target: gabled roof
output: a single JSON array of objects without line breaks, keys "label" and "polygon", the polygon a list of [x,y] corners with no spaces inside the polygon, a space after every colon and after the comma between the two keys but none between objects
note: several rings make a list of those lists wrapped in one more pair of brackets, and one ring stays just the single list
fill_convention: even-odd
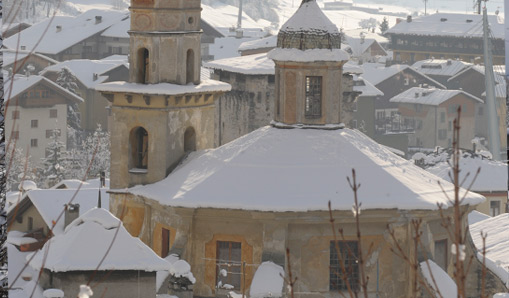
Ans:
[{"label": "gabled roof", "polygon": [[[34,253],[36,254],[30,264],[34,268],[44,268],[54,272],[85,271],[95,270],[102,258],[106,256],[98,270],[102,271],[111,270],[137,270],[151,272],[162,270],[168,270],[172,267],[168,262],[161,258],[138,238],[131,236],[122,224],[120,220],[104,209],[95,208],[88,211],[75,220],[66,228],[64,233],[51,238],[40,251]],[[107,253],[109,247],[114,239],[111,250]],[[46,251],[48,252],[45,258]]]},{"label": "gabled roof", "polygon": [[126,18],[119,22],[114,24],[103,32],[100,36],[118,38],[123,38],[128,39],[129,37],[128,31],[130,30],[130,17],[126,17]]},{"label": "gabled roof", "polygon": [[[435,13],[430,15],[413,18],[411,22],[403,21],[390,28],[387,32],[389,34],[404,34],[409,35],[432,36],[466,37],[470,38],[474,37],[481,38],[483,37],[482,15],[474,14]],[[503,21],[495,15],[488,15],[488,21],[492,32],[495,38],[500,39],[504,39],[504,25]]]},{"label": "gabled roof", "polygon": [[463,62],[465,61],[455,60],[431,59],[424,60],[418,61],[412,65],[412,67],[427,75],[446,76],[451,77],[459,73],[459,72],[472,65],[471,63]]},{"label": "gabled roof", "polygon": [[[79,96],[67,90],[55,83],[42,76],[37,75],[25,76],[19,75],[15,75],[13,81],[11,82],[11,79],[5,80],[4,92],[6,101],[19,95],[24,92],[28,89],[38,84],[43,84],[59,92],[67,98],[74,101],[79,102],[83,102],[83,99]],[[11,90],[11,84],[12,82],[12,93]]]},{"label": "gabled roof", "polygon": [[[3,42],[4,46],[10,49],[16,49],[18,44],[19,37],[19,47],[24,47],[28,51],[32,51],[47,54],[55,55],[80,42],[88,38],[105,30],[114,24],[118,23],[127,17],[127,13],[110,10],[106,11],[94,9],[86,12],[76,17],[58,16],[45,20],[30,27],[8,38]],[[102,21],[96,24],[96,16],[102,17]],[[60,26],[61,30],[57,33],[56,26]]]},{"label": "gabled roof", "polygon": [[413,72],[432,82],[438,86],[445,89],[446,87],[441,84],[440,83],[412,67],[402,64],[397,64],[387,67],[383,64],[375,63],[365,63],[359,66],[363,68],[363,77],[375,86],[390,78],[398,73],[408,70]]},{"label": "gabled roof", "polygon": [[[20,64],[27,56],[32,55],[48,61],[48,63],[55,64],[59,62],[42,54],[36,53],[31,53],[28,51],[20,51],[22,50],[17,51],[8,49],[2,49],[1,51],[3,55],[3,66],[4,68],[12,64],[17,60]],[[22,65],[18,65],[16,67],[18,68]],[[27,65],[23,65],[24,68]]]},{"label": "gabled roof", "polygon": [[471,99],[480,103],[484,103],[484,101],[472,95],[461,90],[454,90],[432,89],[416,87],[413,87],[397,95],[390,99],[390,102],[395,103],[411,103],[427,105],[437,106],[454,97],[460,94],[462,94]]},{"label": "gabled roof", "polygon": [[[351,49],[352,53],[353,56],[357,56],[357,57],[362,55],[374,44],[378,44],[378,43],[375,39],[369,38],[352,37],[346,36],[346,42],[347,46]],[[381,45],[380,47],[385,53],[386,56],[387,54]]]},{"label": "gabled roof", "polygon": [[[454,187],[449,183],[397,156],[359,131],[347,129],[328,130],[314,129],[282,129],[268,126],[261,128],[216,149],[199,152],[160,182],[143,186],[136,186],[127,190],[128,193],[152,199],[169,206],[193,208],[213,208],[255,210],[271,212],[284,212],[291,211],[302,212],[315,210],[326,211],[329,199],[334,210],[351,210],[353,199],[346,177],[351,176],[353,168],[357,172],[357,183],[364,185],[358,193],[363,209],[437,210],[437,203],[448,205],[448,201],[441,188],[437,183],[438,179],[450,198]],[[469,192],[462,204],[477,204],[483,201],[485,197]]]},{"label": "gabled roof", "polygon": [[[64,206],[70,202],[73,197],[72,204],[80,204],[80,214],[83,214],[89,210],[97,206],[98,201],[99,189],[97,188],[89,188],[77,190],[78,189],[43,189],[33,190],[27,193],[26,195],[37,209],[48,227],[52,227],[52,222],[57,220],[59,216],[64,209]],[[109,206],[109,196],[107,188],[101,188],[101,205],[108,209]],[[53,232],[56,235],[63,233],[64,229],[64,216],[57,222]]]},{"label": "gabled roof", "polygon": [[371,96],[375,97],[376,96],[383,96],[384,94],[382,91],[377,88],[367,80],[364,80],[362,76],[354,75],[353,79],[354,83],[353,90],[357,92],[361,92],[360,97]]},{"label": "gabled roof", "polygon": [[[497,65],[494,69],[495,89],[495,96],[498,98],[505,98],[507,89],[506,85],[505,74],[505,66],[501,65]],[[448,79],[448,82],[452,81],[457,80],[462,76],[468,73],[473,71],[479,73],[484,77],[485,73],[485,67],[481,65],[471,65],[456,74],[452,77]],[[482,94],[482,96],[486,96],[485,90]]]},{"label": "gabled roof", "polygon": [[277,35],[267,37],[250,41],[244,42],[239,46],[238,50],[240,51],[253,50],[267,48],[272,48],[276,47],[277,43]]},{"label": "gabled roof", "polygon": [[[64,61],[46,68],[41,73],[41,75],[45,75],[49,72],[60,72],[66,66],[71,72],[86,88],[91,89],[107,80],[108,76],[103,75],[104,73],[121,66],[125,67],[125,60],[99,60],[77,59],[75,60],[70,60]],[[97,74],[97,78],[93,77]]]}]

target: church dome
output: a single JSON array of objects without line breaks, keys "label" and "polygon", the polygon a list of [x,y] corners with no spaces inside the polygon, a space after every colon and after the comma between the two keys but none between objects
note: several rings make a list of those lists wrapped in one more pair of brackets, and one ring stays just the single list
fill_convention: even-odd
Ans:
[{"label": "church dome", "polygon": [[282,27],[278,35],[277,48],[293,48],[301,50],[316,49],[340,49],[341,41],[341,34],[335,24],[332,23],[317,5],[316,0],[303,0],[300,7],[296,12]]}]

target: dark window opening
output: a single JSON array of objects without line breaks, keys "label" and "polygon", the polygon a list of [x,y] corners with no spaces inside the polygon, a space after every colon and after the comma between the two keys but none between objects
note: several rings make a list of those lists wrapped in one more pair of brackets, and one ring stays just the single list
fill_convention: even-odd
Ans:
[{"label": "dark window opening", "polygon": [[142,127],[138,127],[133,129],[131,133],[130,140],[131,148],[132,168],[147,169],[148,165],[148,134],[146,130]]},{"label": "dark window opening", "polygon": [[329,286],[330,290],[347,290],[347,286],[343,277],[340,261],[342,261],[347,275],[346,279],[352,289],[359,290],[359,276],[358,253],[358,241],[337,241],[337,248],[334,241],[330,241],[330,247]]},{"label": "dark window opening", "polygon": [[33,219],[32,217],[28,217],[27,229],[28,231],[32,231],[33,229]]},{"label": "dark window opening", "polygon": [[38,128],[38,120],[31,120],[31,128]]},{"label": "dark window opening", "polygon": [[149,66],[150,60],[149,53],[148,49],[144,48],[143,48],[138,51],[138,83],[140,83],[144,84],[149,82]]},{"label": "dark window opening", "polygon": [[166,258],[164,257],[168,256],[170,247],[170,232],[168,229],[162,228],[162,244],[161,257]]},{"label": "dark window opening", "polygon": [[194,76],[194,51],[191,49],[190,48],[187,52],[186,65],[186,84],[191,83],[193,83],[195,79]]},{"label": "dark window opening", "polygon": [[490,201],[490,216],[492,216],[492,217],[500,215],[500,201]]},{"label": "dark window opening", "polygon": [[187,128],[184,134],[184,152],[187,152],[196,151],[196,134],[194,128],[190,127],[188,128]]},{"label": "dark window opening", "polygon": [[435,241],[434,254],[434,259],[435,263],[441,267],[444,271],[447,271],[447,239],[445,239],[441,240]]},{"label": "dark window opening", "polygon": [[317,118],[321,117],[322,101],[322,77],[319,77],[306,77],[306,84],[305,89],[306,93],[305,106],[305,118]]},{"label": "dark window opening", "polygon": [[241,258],[241,242],[217,241],[216,262],[216,284],[229,285],[233,286],[233,289],[237,290],[241,290],[241,275],[242,277],[241,266],[242,263]]}]

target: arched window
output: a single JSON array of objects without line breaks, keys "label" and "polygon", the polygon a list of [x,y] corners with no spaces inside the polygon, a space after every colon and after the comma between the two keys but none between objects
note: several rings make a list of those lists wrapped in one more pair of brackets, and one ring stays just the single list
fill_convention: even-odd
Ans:
[{"label": "arched window", "polygon": [[131,131],[130,136],[130,153],[131,159],[130,168],[147,169],[148,165],[148,134],[146,130],[142,127],[136,127]]},{"label": "arched window", "polygon": [[138,50],[138,83],[142,83],[143,84],[148,83],[149,79],[149,64],[150,60],[149,53],[148,49],[144,48],[142,48]]},{"label": "arched window", "polygon": [[191,49],[190,48],[187,52],[186,65],[186,83],[193,83],[195,79],[194,78],[194,51]]},{"label": "arched window", "polygon": [[188,127],[185,132],[184,135],[184,151],[187,152],[196,151],[196,135],[195,131],[193,127]]}]

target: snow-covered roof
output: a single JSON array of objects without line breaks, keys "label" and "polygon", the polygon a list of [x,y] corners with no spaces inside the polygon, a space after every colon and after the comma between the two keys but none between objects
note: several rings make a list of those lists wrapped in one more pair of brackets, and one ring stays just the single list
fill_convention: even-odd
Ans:
[{"label": "snow-covered roof", "polygon": [[417,73],[427,79],[433,82],[437,85],[445,89],[445,86],[434,80],[428,76],[410,66],[402,64],[395,64],[387,67],[383,64],[375,63],[365,63],[359,66],[363,68],[363,77],[375,86],[384,81],[390,78],[398,73],[405,71],[407,69],[411,70]]},{"label": "snow-covered roof", "polygon": [[482,256],[483,242],[480,234],[481,232],[487,233],[486,244],[486,266],[503,281],[507,281],[509,274],[509,213],[503,213],[503,214],[469,225],[470,233],[475,246],[478,250],[477,256],[481,262],[482,260]]},{"label": "snow-covered roof", "polygon": [[460,94],[462,94],[469,98],[476,101],[480,103],[484,103],[484,101],[472,95],[461,90],[430,89],[429,88],[413,87],[391,98],[389,102],[396,103],[410,103],[428,105],[437,106],[454,97]]},{"label": "snow-covered roof", "polygon": [[[505,65],[497,65],[492,69],[494,70],[495,88],[495,96],[498,98],[505,98],[507,89],[506,85],[505,72]],[[463,75],[470,71],[475,71],[484,76],[485,74],[485,67],[481,65],[471,65],[467,67],[448,79],[448,81],[458,80]],[[482,96],[486,96],[486,92],[482,92]]]},{"label": "snow-covered roof", "polygon": [[[28,89],[40,83],[43,83],[48,85],[66,95],[68,98],[78,102],[83,102],[83,99],[77,95],[67,90],[46,78],[42,76],[36,75],[27,76],[19,75],[15,75],[13,82],[6,82],[4,86],[4,92],[6,101],[19,95]],[[11,84],[12,86],[12,93],[11,90]]]},{"label": "snow-covered roof", "polygon": [[[356,130],[344,129],[335,130],[297,129],[282,129],[266,126],[216,149],[196,153],[194,158],[188,161],[160,182],[143,186],[136,186],[126,190],[130,193],[159,201],[163,205],[197,208],[217,208],[255,210],[274,212],[319,210],[327,210],[328,201],[332,201],[332,208],[336,210],[350,210],[352,205],[352,196],[346,177],[351,176],[352,169],[356,169],[358,182],[365,186],[358,193],[363,209],[400,209],[404,210],[421,209],[437,210],[437,203],[448,205],[448,200],[437,183],[439,179],[450,197],[453,191],[453,185],[399,157]],[[474,193],[468,193],[463,204],[477,204],[483,201],[484,197]]]},{"label": "snow-covered roof", "polygon": [[[222,4],[224,3],[215,3],[214,7],[209,6],[202,3],[201,6],[202,7],[201,18],[209,24],[217,29],[218,28],[227,28],[236,27],[238,18],[238,7]],[[256,21],[243,11],[242,18],[242,28],[257,28],[262,29],[270,24],[271,23],[265,20]]]},{"label": "snow-covered roof", "polygon": [[275,48],[268,53],[269,58],[277,61],[296,62],[305,62],[328,61],[346,61],[350,59],[350,55],[342,49],[308,49],[303,51],[298,49],[292,48]]},{"label": "snow-covered roof", "polygon": [[369,30],[365,29],[351,29],[347,30],[344,30],[343,33],[345,37],[358,38],[362,35],[367,39],[371,39],[375,40],[379,43],[381,44],[385,44],[389,43],[389,39],[377,33],[374,33]]},{"label": "snow-covered roof", "polygon": [[[275,65],[272,59],[269,58],[267,53],[263,53],[261,54],[256,54],[216,60],[204,63],[204,67],[237,73],[249,75],[275,75]],[[347,63],[343,65],[343,73],[347,73],[358,74],[362,73],[362,69],[353,63]]]},{"label": "snow-covered roof", "polygon": [[[100,179],[93,179],[85,181],[83,181],[76,179],[67,179],[61,181],[52,187],[52,189],[63,189],[61,188],[69,189],[76,189],[80,187],[80,189],[99,188],[100,184]],[[109,179],[105,179],[105,188],[109,188],[110,181]]]},{"label": "snow-covered roof", "polygon": [[[509,189],[507,183],[508,171],[507,164],[487,159],[466,157],[460,157],[460,170],[461,168],[460,178],[461,182],[467,173],[471,173],[464,184],[469,186],[478,168],[482,168],[471,189],[474,191],[483,192],[489,192],[493,191],[500,192],[505,192]],[[445,161],[427,169],[430,172],[446,180],[450,180],[448,174],[451,170],[449,164]]]},{"label": "snow-covered roof", "polygon": [[[374,44],[378,42],[375,39],[369,38],[351,37],[347,36],[345,37],[347,46],[351,49],[353,57],[354,56],[361,56]],[[382,47],[380,48],[385,52]],[[387,53],[384,54],[387,55]]]},{"label": "snow-covered roof", "polygon": [[[9,298],[23,298],[30,297],[34,287],[37,287],[33,297],[42,298],[42,288],[35,282],[37,278],[38,270],[35,270],[29,266],[25,267],[26,261],[26,256],[30,254],[29,252],[21,252],[12,244],[8,242],[4,245],[6,246],[9,260],[7,266],[8,264],[8,280],[10,288],[9,293]],[[27,282],[22,279],[22,275],[23,276],[31,277],[31,281]],[[21,272],[24,267],[23,272],[14,284],[15,277]],[[12,232],[9,232],[10,235]]]},{"label": "snow-covered roof", "polygon": [[322,11],[316,2],[316,0],[303,1],[303,2],[292,17],[285,22],[279,32],[308,33],[321,35],[329,33],[334,34],[339,34],[339,31],[334,23],[333,24]]},{"label": "snow-covered roof", "polygon": [[[19,41],[19,46],[24,47],[28,51],[33,51],[46,54],[57,54],[89,37],[99,33],[127,17],[127,13],[111,10],[100,10],[94,9],[86,12],[76,17],[58,16],[45,20],[30,27],[4,40],[3,45],[11,49],[16,49]],[[102,21],[96,24],[96,16],[102,17]],[[56,30],[56,26],[60,26],[61,30]]]},{"label": "snow-covered roof", "polygon": [[382,96],[385,94],[368,81],[363,79],[363,77],[361,76],[354,75],[353,79],[354,83],[353,90],[357,92],[361,92],[360,96]]},{"label": "snow-covered roof", "polygon": [[277,36],[275,35],[263,38],[250,41],[244,42],[239,46],[238,50],[240,51],[253,50],[265,48],[272,48],[276,47],[277,43]]},{"label": "snow-covered roof", "polygon": [[[64,61],[46,68],[40,74],[44,75],[48,72],[60,72],[66,66],[76,78],[88,89],[92,89],[107,80],[110,77],[103,75],[106,72],[125,64],[125,60],[98,60],[79,59],[71,60]],[[93,76],[97,74],[97,77]]]},{"label": "snow-covered roof", "polygon": [[418,61],[412,65],[412,67],[427,75],[431,75],[452,77],[472,64],[463,61],[457,60],[432,59],[424,60]]},{"label": "snow-covered roof", "polygon": [[231,90],[231,85],[226,83],[214,80],[202,80],[199,85],[190,84],[186,85],[180,85],[168,83],[148,84],[144,84],[123,82],[111,82],[98,85],[95,89],[101,92],[113,92],[140,93],[152,95],[182,95],[198,93],[221,92],[226,92]]},{"label": "snow-covered roof", "polygon": [[64,233],[51,238],[35,256],[30,264],[34,268],[44,268],[53,272],[86,271],[95,270],[106,253],[114,238],[113,245],[98,270],[102,271],[109,270],[138,270],[151,272],[161,270],[168,270],[171,265],[166,261],[158,256],[138,238],[131,236],[122,224],[120,220],[103,208],[94,208],[82,215],[68,226]]},{"label": "snow-covered roof", "polygon": [[[27,195],[39,212],[46,224],[50,227],[52,227],[52,222],[57,220],[60,215],[64,210],[64,206],[70,202],[73,197],[72,204],[79,204],[80,206],[79,213],[83,214],[89,210],[97,206],[99,191],[97,188],[90,188],[88,189],[80,189],[77,193],[76,189],[40,189],[30,191]],[[106,188],[102,188],[101,191],[101,203],[105,208],[109,208],[109,195]],[[53,231],[55,235],[61,234],[64,230],[64,215],[57,223]]]},{"label": "snow-covered roof", "polygon": [[[411,22],[403,21],[389,29],[386,33],[391,34],[405,34],[410,35],[433,36],[466,37],[471,38],[473,37],[482,38],[483,34],[482,15],[474,14],[437,13],[429,15],[413,18]],[[504,24],[502,19],[494,15],[488,15],[488,21],[494,37],[500,39],[504,39]]]},{"label": "snow-covered roof", "polygon": [[267,53],[263,53],[261,54],[257,54],[237,57],[222,59],[204,63],[204,67],[213,69],[217,69],[230,72],[251,75],[275,75],[275,65],[273,61],[267,57]]},{"label": "snow-covered roof", "polygon": [[127,18],[119,22],[114,24],[103,32],[101,36],[107,37],[118,38],[123,38],[128,39],[129,37],[128,31],[130,30],[130,17],[127,17]]},{"label": "snow-covered roof", "polygon": [[[12,64],[16,61],[21,61],[31,54],[47,61],[50,63],[55,64],[59,62],[46,56],[38,53],[31,53],[28,51],[24,51],[20,50],[16,52],[15,50],[6,49],[2,49],[1,51],[3,56],[3,63],[4,67]],[[18,64],[17,67],[21,67]]]}]

